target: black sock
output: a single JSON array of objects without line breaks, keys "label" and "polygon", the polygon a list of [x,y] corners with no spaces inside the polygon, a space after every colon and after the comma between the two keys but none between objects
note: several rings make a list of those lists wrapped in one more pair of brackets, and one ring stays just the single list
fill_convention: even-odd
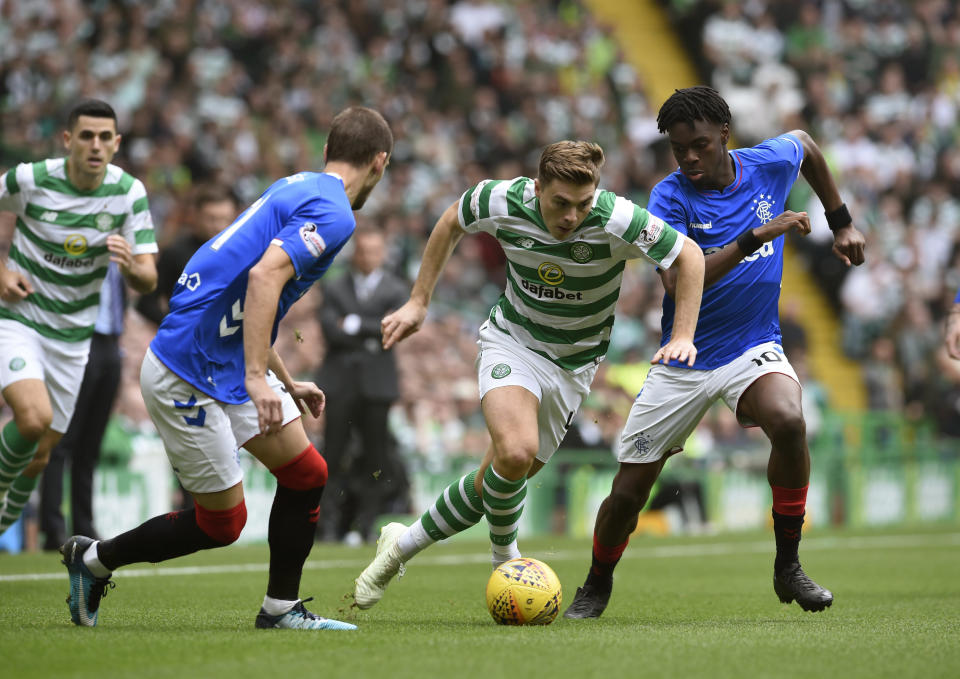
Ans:
[{"label": "black sock", "polygon": [[299,598],[299,588],[303,565],[310,552],[316,531],[320,500],[324,487],[307,490],[295,490],[278,485],[269,519],[268,538],[270,549],[270,569],[267,596],[283,600],[294,600]]},{"label": "black sock", "polygon": [[780,572],[791,565],[799,562],[798,551],[804,519],[804,515],[785,515],[772,511],[776,547],[775,572]]},{"label": "black sock", "polygon": [[97,546],[97,551],[100,562],[110,570],[133,563],[147,562],[156,563],[193,553],[199,550],[223,546],[201,530],[197,523],[195,509],[190,509],[157,516],[152,518],[135,528],[108,540],[100,541]]}]

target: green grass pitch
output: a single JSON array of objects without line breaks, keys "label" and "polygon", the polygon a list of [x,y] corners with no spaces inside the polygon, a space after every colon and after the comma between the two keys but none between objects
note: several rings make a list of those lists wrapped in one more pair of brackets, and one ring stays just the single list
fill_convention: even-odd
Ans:
[{"label": "green grass pitch", "polygon": [[[960,525],[935,528],[848,532],[814,530],[805,535],[801,553],[807,573],[835,592],[834,606],[816,615],[779,603],[771,587],[772,535],[760,534],[675,538],[634,537],[619,568],[609,609],[599,620],[558,620],[548,627],[512,628],[495,626],[484,608],[484,588],[490,569],[486,544],[464,539],[436,546],[409,563],[406,577],[392,583],[382,603],[368,612],[349,608],[352,580],[373,555],[373,547],[315,546],[304,573],[302,595],[316,597],[307,607],[319,614],[353,621],[361,627],[358,632],[263,631],[252,628],[266,586],[266,546],[231,547],[195,555],[153,568],[131,567],[116,574],[117,586],[102,603],[99,628],[74,628],[64,602],[69,586],[58,554],[0,556],[0,676],[9,679],[51,678],[256,677],[372,677],[379,679],[434,677],[534,678],[547,677],[712,677],[960,678]],[[564,586],[564,609],[584,576],[589,558],[589,541],[557,537],[521,540],[524,554],[545,560],[556,570]]]}]

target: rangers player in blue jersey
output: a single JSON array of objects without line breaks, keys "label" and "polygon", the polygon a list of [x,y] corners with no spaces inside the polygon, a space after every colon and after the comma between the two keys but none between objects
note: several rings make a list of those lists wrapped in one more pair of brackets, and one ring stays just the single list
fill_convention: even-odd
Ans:
[{"label": "rangers player in blue jersey", "polygon": [[323,173],[303,172],[277,181],[224,231],[201,247],[186,265],[170,301],[170,309],[145,357],[141,372],[141,387],[146,406],[163,440],[174,471],[195,500],[194,509],[161,515],[111,539],[98,542],[74,535],[62,548],[71,583],[69,606],[74,624],[96,626],[100,601],[116,568],[138,562],[158,562],[235,542],[247,517],[237,451],[243,446],[275,475],[278,485],[269,520],[270,565],[267,592],[254,626],[263,628],[355,630],[353,625],[316,616],[305,608],[299,596],[300,573],[313,543],[321,495],[327,478],[327,462],[308,440],[299,417],[305,408],[318,417],[325,397],[316,384],[294,381],[272,347],[280,319],[324,272],[355,230],[354,214],[383,175],[394,143],[389,127],[377,111],[353,106],[334,117],[325,150],[326,165]]},{"label": "rangers player in blue jersey", "polygon": [[[782,273],[784,234],[792,229],[805,236],[810,230],[808,215],[783,209],[788,193],[801,172],[823,203],[834,238],[834,253],[849,266],[863,263],[864,238],[853,225],[819,147],[807,133],[797,130],[763,142],[754,147],[728,151],[730,113],[726,102],[710,87],[695,87],[676,91],[663,105],[657,118],[660,131],[667,134],[679,169],[655,186],[648,208],[698,243],[705,254],[704,294],[694,342],[699,351],[693,367],[677,362],[652,368],[631,410],[618,449],[619,470],[596,518],[592,564],[585,583],[564,615],[568,618],[597,618],[606,607],[611,592],[613,572],[667,457],[682,450],[686,439],[716,399],[721,399],[733,410],[742,426],[760,426],[772,444],[767,477],[772,488],[775,541],[774,588],[782,603],[796,601],[806,611],[820,611],[832,604],[833,595],[810,579],[801,568],[798,555],[810,466],[798,377],[782,351],[777,310]],[[670,271],[660,272],[667,292],[663,303],[662,342],[669,341],[672,329],[675,279]]]}]

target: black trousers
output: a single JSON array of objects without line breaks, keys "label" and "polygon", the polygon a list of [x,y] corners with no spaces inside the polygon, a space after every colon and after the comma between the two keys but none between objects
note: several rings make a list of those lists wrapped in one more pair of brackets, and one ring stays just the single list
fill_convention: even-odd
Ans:
[{"label": "black trousers", "polygon": [[96,536],[93,521],[92,494],[94,470],[99,459],[102,440],[119,388],[122,363],[118,336],[94,334],[91,343],[89,356],[73,416],[62,439],[52,451],[41,481],[40,526],[45,535],[43,548],[52,549],[58,547],[67,537],[64,517],[62,512],[64,469],[68,461],[70,466],[70,514],[73,534]]},{"label": "black trousers", "polygon": [[[373,524],[379,514],[385,511],[385,501],[399,482],[391,472],[391,444],[387,424],[390,401],[369,400],[358,394],[327,393],[325,438],[322,452],[328,464],[329,478],[321,503],[321,538],[339,540],[350,530],[356,530],[366,539],[372,538]],[[352,434],[356,434],[358,439],[351,444]]]}]

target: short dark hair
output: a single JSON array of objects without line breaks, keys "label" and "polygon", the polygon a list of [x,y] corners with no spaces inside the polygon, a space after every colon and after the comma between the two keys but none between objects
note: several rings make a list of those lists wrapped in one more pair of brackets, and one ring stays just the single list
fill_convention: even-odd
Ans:
[{"label": "short dark hair", "polygon": [[361,167],[371,162],[381,152],[391,153],[393,146],[393,136],[387,123],[381,114],[370,108],[355,106],[343,110],[334,117],[327,141],[326,154],[327,162],[336,161],[345,162],[356,167]]},{"label": "short dark hair", "polygon": [[199,210],[209,203],[218,203],[224,201],[231,201],[235,206],[239,205],[239,200],[235,193],[229,188],[221,184],[206,184],[198,187],[195,192],[194,197],[194,207]]},{"label": "short dark hair", "polygon": [[667,132],[670,127],[677,123],[682,122],[686,123],[692,127],[697,120],[723,125],[731,123],[731,113],[726,102],[715,89],[705,86],[696,86],[688,88],[676,90],[661,107],[657,117],[658,130],[662,133]]},{"label": "short dark hair", "polygon": [[590,183],[597,187],[600,179],[600,169],[606,160],[601,146],[591,142],[566,140],[551,144],[545,148],[540,158],[538,169],[538,178],[542,184],[548,184],[555,179],[577,185],[584,185]]},{"label": "short dark hair", "polygon": [[80,116],[85,116],[99,118],[109,118],[113,120],[116,128],[117,124],[117,117],[115,111],[108,103],[97,99],[88,98],[80,100],[69,112],[67,118],[67,129],[72,130],[76,124]]}]

